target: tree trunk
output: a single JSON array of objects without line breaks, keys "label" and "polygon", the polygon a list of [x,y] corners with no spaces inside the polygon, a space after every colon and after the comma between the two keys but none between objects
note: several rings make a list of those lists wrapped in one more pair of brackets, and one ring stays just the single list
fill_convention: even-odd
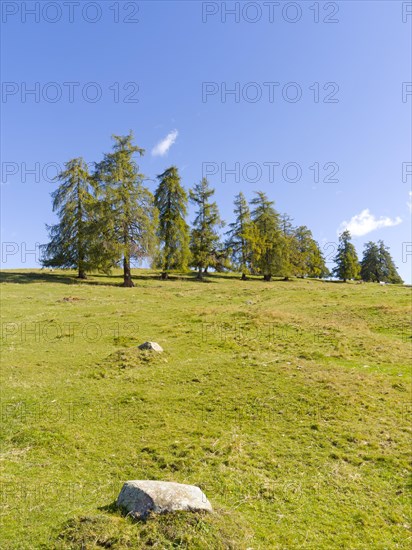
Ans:
[{"label": "tree trunk", "polygon": [[264,281],[271,281],[272,277],[272,275],[270,274],[264,274]]},{"label": "tree trunk", "polygon": [[162,272],[161,277],[162,280],[167,280],[168,278],[168,273],[166,272]]},{"label": "tree trunk", "polygon": [[289,277],[287,276],[285,276],[283,280],[285,281],[289,281]]},{"label": "tree trunk", "polygon": [[203,277],[202,266],[199,266],[198,270],[197,279],[202,280],[203,280]]},{"label": "tree trunk", "polygon": [[87,278],[86,272],[81,268],[79,266],[78,273],[78,278],[81,279],[86,280]]},{"label": "tree trunk", "polygon": [[134,284],[132,280],[131,273],[130,265],[130,261],[128,258],[124,257],[123,262],[123,268],[124,272],[123,277],[124,275],[124,281],[123,286],[126,287],[134,287]]},{"label": "tree trunk", "polygon": [[246,281],[247,279],[247,277],[245,273],[242,273],[241,279],[242,281]]}]

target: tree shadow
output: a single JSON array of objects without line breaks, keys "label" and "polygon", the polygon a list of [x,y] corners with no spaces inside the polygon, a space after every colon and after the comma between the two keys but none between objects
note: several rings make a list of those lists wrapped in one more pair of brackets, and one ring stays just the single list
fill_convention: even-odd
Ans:
[{"label": "tree shadow", "polygon": [[[69,285],[86,285],[103,286],[122,287],[122,275],[118,273],[114,274],[96,273],[89,274],[89,279],[79,279],[75,272],[67,273],[60,273],[37,270],[35,271],[6,271],[0,272],[0,283],[26,284],[35,283],[57,283]],[[162,279],[161,272],[156,273],[132,273],[132,281],[159,281],[166,285],[170,282],[191,282],[209,284],[214,284],[220,279],[224,279],[232,282],[239,281],[250,283],[260,282],[261,283],[276,283],[309,280],[321,283],[344,284],[343,281],[338,280],[316,279],[309,279],[291,278],[287,280],[275,277],[270,281],[265,281],[261,276],[253,275],[249,276],[245,281],[242,281],[240,273],[238,276],[226,273],[212,272],[205,275],[202,279],[198,279],[196,271],[184,273],[170,273],[167,279]]]},{"label": "tree shadow", "polygon": [[[95,282],[95,284],[105,285],[122,286],[123,280],[123,274],[113,274],[97,273],[93,273],[88,276],[94,279],[115,279],[119,282],[108,283],[104,281],[102,282]],[[161,276],[156,274],[140,274],[138,275],[132,272],[132,281],[139,280],[161,280]],[[88,279],[83,282],[88,283]]]},{"label": "tree shadow", "polygon": [[31,283],[44,282],[68,284],[79,284],[79,280],[73,276],[50,273],[26,272],[18,272],[4,271],[0,273],[0,283],[28,284]]},{"label": "tree shadow", "polygon": [[[121,274],[116,274],[94,273],[88,274],[89,279],[79,279],[75,273],[60,273],[44,271],[4,271],[0,272],[0,283],[24,284],[39,283],[56,283],[70,285],[83,285],[102,286],[123,287],[123,278]],[[167,280],[163,280],[160,273],[132,273],[132,280],[136,282],[139,281],[160,281],[164,283],[180,281],[191,281],[197,282],[196,273],[178,274],[171,274]],[[204,280],[198,282],[212,283],[208,275]]]},{"label": "tree shadow", "polygon": [[[70,285],[81,285],[104,286],[121,286],[120,282],[103,281],[95,280],[94,279],[99,276],[92,274],[89,279],[80,279],[74,274],[66,274],[36,271],[32,272],[28,271],[24,272],[1,271],[0,274],[0,283],[24,284],[39,283],[54,283]],[[111,275],[102,275],[107,279],[115,279],[119,280],[119,276]]]}]

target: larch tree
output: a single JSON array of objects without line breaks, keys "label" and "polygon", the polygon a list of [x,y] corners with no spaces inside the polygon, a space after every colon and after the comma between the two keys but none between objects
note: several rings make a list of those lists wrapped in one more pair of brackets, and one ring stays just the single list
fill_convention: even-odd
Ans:
[{"label": "larch tree", "polygon": [[162,269],[162,278],[167,279],[170,270],[179,270],[184,271],[187,269],[190,255],[189,245],[190,237],[188,224],[186,222],[188,196],[181,184],[181,180],[177,168],[173,165],[157,177],[159,183],[154,195],[155,199],[155,206],[157,207],[159,214],[158,236],[160,244],[159,255],[157,259],[157,266]]},{"label": "larch tree", "polygon": [[308,265],[308,277],[319,278],[324,278],[330,276],[330,271],[326,265],[325,259],[323,254],[320,248],[318,243],[312,238],[309,245],[310,251]]},{"label": "larch tree", "polygon": [[123,287],[133,287],[131,268],[131,262],[134,258],[139,261],[153,257],[156,252],[157,209],[155,208],[153,194],[143,185],[144,176],[139,172],[139,168],[133,160],[135,154],[144,155],[144,150],[133,144],[133,135],[131,131],[127,136],[113,136],[114,141],[113,152],[105,154],[103,160],[96,164],[95,179],[97,183],[101,202],[101,225],[103,244],[106,253],[110,254],[112,265],[123,264]]},{"label": "larch tree", "polygon": [[360,274],[360,266],[356,250],[354,246],[351,242],[351,236],[349,231],[345,230],[339,237],[339,243],[336,256],[333,261],[337,264],[333,270],[334,275],[345,282],[349,279],[357,279]]},{"label": "larch tree", "polygon": [[87,279],[87,272],[95,267],[91,252],[93,245],[93,239],[91,219],[93,209],[96,203],[93,191],[92,179],[89,173],[87,165],[82,158],[75,158],[64,164],[66,168],[55,177],[61,182],[58,188],[52,193],[53,203],[53,210],[59,216],[59,223],[48,227],[50,242],[42,247],[42,266],[49,267],[74,268],[78,270],[78,278]]},{"label": "larch tree", "polygon": [[379,248],[374,242],[370,241],[364,245],[364,249],[363,256],[361,263],[361,277],[363,281],[368,282],[379,282],[383,276],[383,273],[381,272],[381,268],[379,256]]},{"label": "larch tree", "polygon": [[363,256],[361,263],[361,279],[367,282],[387,282],[395,284],[400,284],[404,282],[399,275],[388,248],[381,239],[377,244],[371,241],[365,244]]},{"label": "larch tree", "polygon": [[321,278],[329,275],[329,271],[325,264],[325,260],[317,242],[314,239],[311,231],[305,226],[298,226],[294,232],[295,250],[294,259],[293,257],[295,274],[299,277],[317,277]]},{"label": "larch tree", "polygon": [[251,222],[250,208],[243,193],[241,192],[235,197],[234,204],[234,213],[236,217],[234,222],[229,224],[229,231],[226,232],[227,237],[225,245],[229,253],[234,267],[242,273],[241,280],[247,280],[247,275],[250,271],[252,254],[251,245],[247,237],[247,235]]},{"label": "larch tree", "polygon": [[282,249],[283,251],[283,255],[281,265],[281,271],[278,275],[283,275],[285,280],[289,280],[289,276],[295,275],[295,267],[297,251],[297,243],[295,237],[295,231],[292,217],[286,213],[279,216],[279,225],[283,238],[282,237],[283,245]]},{"label": "larch tree", "polygon": [[273,202],[269,200],[265,193],[261,192],[256,192],[257,196],[251,200],[251,204],[253,207],[251,214],[252,223],[247,233],[247,237],[252,247],[252,262],[254,269],[258,271],[266,281],[270,281],[273,276],[282,274],[284,266],[285,249],[285,241],[280,226],[279,219],[279,215],[273,207]]},{"label": "larch tree", "polygon": [[219,246],[219,239],[218,228],[223,225],[216,202],[211,202],[211,198],[215,191],[210,187],[207,179],[203,178],[200,183],[194,185],[189,194],[190,200],[196,207],[195,217],[191,231],[190,246],[192,257],[192,265],[197,268],[198,272],[197,278],[202,279],[208,266],[213,265],[214,259],[214,252]]},{"label": "larch tree", "polygon": [[385,246],[384,242],[382,240],[378,241],[379,249],[379,254],[383,268],[384,277],[383,281],[395,284],[402,284],[403,281],[398,272],[389,250],[389,248]]}]

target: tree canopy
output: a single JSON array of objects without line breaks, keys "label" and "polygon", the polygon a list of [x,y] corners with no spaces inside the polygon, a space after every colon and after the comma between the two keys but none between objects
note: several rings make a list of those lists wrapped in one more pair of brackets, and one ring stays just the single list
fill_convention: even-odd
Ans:
[{"label": "tree canopy", "polygon": [[198,278],[203,279],[204,271],[214,260],[214,252],[218,246],[219,242],[218,228],[222,226],[222,221],[219,214],[217,203],[210,200],[215,191],[210,186],[207,179],[203,178],[199,183],[195,184],[193,189],[190,190],[190,201],[196,206],[195,218],[193,222],[193,227],[191,232],[190,247],[192,255],[192,265],[198,269]]},{"label": "tree canopy", "polygon": [[154,195],[155,199],[155,205],[158,211],[159,217],[159,222],[157,230],[157,234],[160,242],[160,248],[156,263],[157,267],[161,267],[163,278],[167,278],[169,270],[179,270],[183,271],[187,270],[190,255],[189,244],[190,237],[188,224],[186,222],[188,196],[185,190],[182,186],[180,176],[177,167],[172,166],[157,177],[159,183]]},{"label": "tree canopy", "polygon": [[334,275],[345,282],[349,279],[355,279],[359,278],[360,272],[360,266],[359,261],[355,247],[351,242],[351,237],[350,232],[347,230],[340,235],[337,253],[334,259],[336,266],[333,270]]},{"label": "tree canopy", "polygon": [[403,281],[399,275],[388,248],[387,248],[381,239],[377,244],[371,241],[365,244],[363,256],[361,263],[361,276],[364,281],[371,282],[387,282],[397,284],[403,283]]},{"label": "tree canopy", "polygon": [[98,194],[101,199],[102,237],[105,244],[105,250],[113,265],[123,263],[124,286],[133,286],[131,274],[131,260],[136,259],[140,261],[145,258],[153,257],[156,251],[157,211],[154,206],[154,198],[148,188],[143,185],[144,175],[140,173],[133,157],[136,153],[140,156],[144,155],[144,150],[133,144],[133,136],[131,132],[125,136],[113,136],[114,144],[112,152],[105,154],[103,160],[96,165],[95,179],[98,186]]},{"label": "tree canopy", "polygon": [[93,190],[93,181],[89,173],[87,165],[82,158],[75,158],[65,163],[65,170],[61,171],[56,178],[60,183],[59,187],[52,193],[53,205],[53,210],[59,216],[59,223],[47,227],[51,241],[42,248],[42,264],[46,267],[53,267],[74,268],[78,270],[78,278],[86,279],[86,272],[96,267],[97,263],[93,257],[94,236],[91,230],[92,226],[91,222],[93,209],[95,205]]}]

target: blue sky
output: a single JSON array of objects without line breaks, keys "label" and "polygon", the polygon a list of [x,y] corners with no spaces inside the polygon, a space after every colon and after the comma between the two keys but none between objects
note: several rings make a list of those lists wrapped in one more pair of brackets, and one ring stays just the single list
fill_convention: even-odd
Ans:
[{"label": "blue sky", "polygon": [[[411,163],[411,45],[412,7],[409,2],[386,1],[302,2],[58,2],[2,2],[2,268],[35,267],[35,255],[23,253],[48,240],[44,224],[56,221],[51,209],[50,193],[56,185],[49,180],[64,162],[80,155],[88,162],[98,161],[111,147],[110,135],[134,131],[136,143],[147,150],[139,166],[151,180],[173,163],[179,167],[186,189],[208,173],[224,220],[231,222],[233,196],[241,190],[251,199],[254,190],[264,190],[275,202],[278,211],[290,213],[296,224],[309,225],[329,260],[334,255],[338,233],[348,222],[360,255],[365,241],[383,239],[389,247],[404,279],[410,283],[412,254],[410,217]],[[156,183],[147,182],[153,191]]]}]

